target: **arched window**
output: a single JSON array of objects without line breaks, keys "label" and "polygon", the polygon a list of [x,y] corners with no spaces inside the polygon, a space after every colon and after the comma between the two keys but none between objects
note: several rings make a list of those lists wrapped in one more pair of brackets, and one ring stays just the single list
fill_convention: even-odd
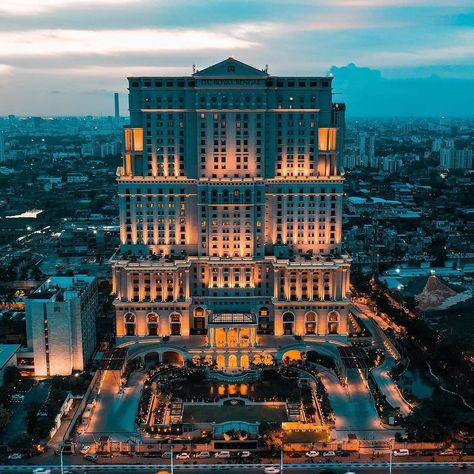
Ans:
[{"label": "arched window", "polygon": [[136,333],[135,329],[136,327],[136,318],[134,314],[132,313],[127,313],[124,315],[125,325],[125,332],[126,336],[134,336]]},{"label": "arched window", "polygon": [[151,336],[157,336],[158,334],[159,322],[159,316],[155,313],[149,313],[147,316],[147,321],[148,335]]},{"label": "arched window", "polygon": [[338,334],[339,332],[339,317],[340,317],[339,313],[335,311],[331,311],[328,315],[328,333],[331,334]]},{"label": "arched window", "polygon": [[181,333],[181,315],[178,313],[174,313],[170,314],[170,329],[171,335],[180,335]]},{"label": "arched window", "polygon": [[283,333],[286,335],[292,335],[294,331],[294,321],[295,317],[293,313],[289,312],[287,312],[283,314]]},{"label": "arched window", "polygon": [[317,317],[316,313],[311,311],[311,312],[306,313],[305,318],[305,324],[306,334],[317,334]]},{"label": "arched window", "polygon": [[258,325],[259,323],[258,329],[259,333],[264,334],[268,334],[271,332],[270,321],[270,317],[268,308],[264,307],[261,307],[258,313]]},{"label": "arched window", "polygon": [[200,332],[200,331],[205,330],[205,312],[203,308],[199,307],[196,307],[194,311],[193,325],[194,329]]}]

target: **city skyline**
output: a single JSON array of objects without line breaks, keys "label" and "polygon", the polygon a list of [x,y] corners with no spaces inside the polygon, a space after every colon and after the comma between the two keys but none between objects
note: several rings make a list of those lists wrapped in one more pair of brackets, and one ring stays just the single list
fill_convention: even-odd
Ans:
[{"label": "city skyline", "polygon": [[[153,3],[146,0],[98,0],[83,3],[71,0],[61,2],[25,0],[21,2],[1,2],[0,11],[0,115],[113,115],[112,92],[120,92],[122,112],[127,109],[125,76],[190,75],[194,63],[199,69],[230,56],[262,68],[268,67],[271,74],[325,75],[334,74],[334,91],[340,100],[349,103],[349,116],[432,115],[466,116],[471,114],[474,96],[474,53],[471,46],[474,38],[474,14],[471,2],[465,0],[449,1],[361,0],[315,1],[300,0],[289,5],[278,0],[263,2],[200,2],[190,1]],[[23,102],[19,105],[14,91],[22,89]],[[193,15],[180,15],[180,11],[191,11]],[[371,94],[362,93],[369,86]]]}]

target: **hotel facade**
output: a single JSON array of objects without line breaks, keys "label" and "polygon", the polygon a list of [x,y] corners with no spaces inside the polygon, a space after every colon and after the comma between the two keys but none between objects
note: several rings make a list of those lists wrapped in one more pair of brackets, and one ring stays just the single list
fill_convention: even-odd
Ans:
[{"label": "hotel facade", "polygon": [[262,339],[286,335],[323,337],[328,341],[344,340],[348,333],[348,321],[350,257],[341,251],[342,235],[341,223],[343,184],[338,158],[344,127],[345,105],[333,103],[331,77],[276,77],[231,58],[186,77],[129,77],[130,126],[125,129],[124,165],[117,170],[120,219],[120,250],[113,258],[113,290],[115,294],[117,342],[156,340],[165,336],[178,340],[178,336],[205,335],[202,351],[222,366],[247,367]]}]

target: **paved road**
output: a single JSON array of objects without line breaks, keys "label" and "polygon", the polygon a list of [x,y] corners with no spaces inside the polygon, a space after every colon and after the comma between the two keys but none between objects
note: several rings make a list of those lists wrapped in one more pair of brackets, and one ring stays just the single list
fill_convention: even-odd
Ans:
[{"label": "paved road", "polygon": [[85,442],[90,438],[92,439],[98,435],[105,433],[109,434],[113,433],[114,440],[121,441],[127,440],[130,436],[130,433],[136,432],[135,420],[142,391],[145,374],[140,372],[136,372],[131,375],[128,386],[124,390],[124,392],[119,394],[120,379],[116,372],[107,370],[101,388],[101,392],[91,421],[86,432],[79,439]]},{"label": "paved road", "polygon": [[[343,474],[349,472],[353,472],[357,474],[387,474],[388,470],[388,465],[367,467],[354,465],[348,466],[325,466],[308,464],[299,466],[289,466],[285,465],[283,472],[290,472],[293,474],[307,474],[311,472],[319,472],[324,473],[323,468],[329,469],[336,474]],[[169,470],[169,466],[142,466],[138,465],[132,466],[108,465],[110,466],[66,466],[65,470],[74,474],[107,474],[119,472],[122,474],[130,474],[138,472],[145,474],[155,474],[161,467]],[[199,468],[192,466],[176,466],[176,472],[182,472],[187,470],[199,474],[214,473],[221,470],[229,474],[242,474],[242,472],[250,474],[259,474],[263,472],[264,466],[242,465],[218,465]],[[438,466],[428,465],[410,466],[393,464],[393,470],[394,474],[430,474],[434,473],[439,474],[451,474],[457,470],[462,471],[455,465]],[[0,466],[0,472],[4,473],[13,472],[20,474],[31,474],[33,466],[27,468],[24,466]],[[59,470],[56,465],[51,472],[58,474]],[[473,472],[473,467],[469,466],[464,472]]]},{"label": "paved road", "polygon": [[[387,350],[385,353],[386,358],[384,364],[380,367],[373,369],[372,374],[379,388],[386,397],[388,402],[395,408],[400,407],[400,412],[403,416],[407,416],[411,412],[411,407],[403,398],[397,386],[389,374],[389,370],[396,365],[396,362]],[[367,306],[358,305],[354,305],[354,307],[357,311],[359,316],[364,322],[368,329],[373,335],[377,345],[383,349],[382,330],[379,326],[377,321],[372,317],[372,313]]]},{"label": "paved road", "polygon": [[321,378],[326,388],[331,405],[335,414],[336,421],[335,424],[336,432],[331,433],[339,439],[347,439],[347,432],[355,433],[361,439],[383,439],[394,436],[393,432],[384,430],[382,426],[373,402],[359,373],[350,374],[347,387],[342,387],[334,373],[324,370],[318,374]]}]

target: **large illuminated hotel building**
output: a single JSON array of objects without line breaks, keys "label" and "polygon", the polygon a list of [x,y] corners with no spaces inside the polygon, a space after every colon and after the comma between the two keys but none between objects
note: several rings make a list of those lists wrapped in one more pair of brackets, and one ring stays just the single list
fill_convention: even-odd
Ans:
[{"label": "large illuminated hotel building", "polygon": [[[130,127],[125,129],[124,163],[118,170],[121,247],[113,262],[117,338],[121,341],[169,336],[207,334],[206,345],[209,354],[233,348],[242,353],[251,352],[263,334],[276,335],[324,336],[326,340],[346,338],[350,258],[341,251],[341,222],[343,183],[337,157],[344,128],[344,104],[333,103],[331,77],[276,77],[231,58],[186,77],[129,77]],[[240,359],[229,364],[246,367],[249,353]]]}]

